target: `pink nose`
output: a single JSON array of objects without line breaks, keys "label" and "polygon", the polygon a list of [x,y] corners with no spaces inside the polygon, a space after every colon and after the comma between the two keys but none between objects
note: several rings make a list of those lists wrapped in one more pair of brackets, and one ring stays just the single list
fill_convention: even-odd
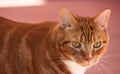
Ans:
[{"label": "pink nose", "polygon": [[85,58],[88,62],[92,60],[92,57],[87,57]]}]

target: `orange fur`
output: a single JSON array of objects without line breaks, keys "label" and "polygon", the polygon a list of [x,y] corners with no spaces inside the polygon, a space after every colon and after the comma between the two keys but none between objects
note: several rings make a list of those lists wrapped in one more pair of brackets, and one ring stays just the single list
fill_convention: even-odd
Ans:
[{"label": "orange fur", "polygon": [[[105,26],[100,23],[102,17],[106,18],[107,20],[105,23],[108,21],[109,17],[108,18],[110,12],[104,12],[99,15],[103,15],[102,16],[90,17],[85,17],[75,16],[66,9],[62,9],[60,15],[61,21],[59,22],[51,22],[53,21],[40,23],[33,24],[27,23],[23,23],[12,21],[11,20],[0,17],[0,74],[72,74],[72,73],[69,69],[68,65],[65,64],[64,61],[70,61],[74,62],[78,64],[82,67],[87,67],[96,64],[99,59],[104,53],[108,44],[109,38],[107,30],[107,27],[103,27]],[[102,41],[102,45],[104,45],[99,49],[97,49],[93,48],[93,44],[98,41]],[[81,46],[80,48],[75,48],[71,46],[71,41],[76,41],[80,42]],[[89,65],[87,59],[86,61],[86,57],[89,57],[91,54],[92,58],[90,65]],[[103,21],[102,23],[104,23],[104,19]],[[107,17],[104,16],[107,15]]]}]

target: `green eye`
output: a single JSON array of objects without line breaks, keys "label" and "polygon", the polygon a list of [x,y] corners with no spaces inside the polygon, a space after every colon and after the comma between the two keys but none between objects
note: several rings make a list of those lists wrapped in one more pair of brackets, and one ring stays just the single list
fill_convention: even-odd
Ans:
[{"label": "green eye", "polygon": [[95,42],[93,46],[94,48],[98,48],[101,47],[102,43],[101,41],[97,41],[99,42]]},{"label": "green eye", "polygon": [[76,48],[80,48],[81,46],[81,44],[77,41],[73,41],[71,42],[72,46],[72,47]]}]

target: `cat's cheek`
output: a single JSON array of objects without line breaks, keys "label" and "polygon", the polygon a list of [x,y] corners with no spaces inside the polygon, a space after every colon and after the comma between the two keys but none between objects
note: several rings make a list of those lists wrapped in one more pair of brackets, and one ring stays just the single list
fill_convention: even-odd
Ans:
[{"label": "cat's cheek", "polygon": [[89,68],[99,63],[99,60],[91,60],[89,63],[88,68]]},{"label": "cat's cheek", "polygon": [[95,52],[94,56],[101,57],[105,54],[106,50],[106,47],[104,45],[103,47],[95,51]]},{"label": "cat's cheek", "polygon": [[100,60],[96,59],[92,61],[93,65],[97,64],[99,61]]}]

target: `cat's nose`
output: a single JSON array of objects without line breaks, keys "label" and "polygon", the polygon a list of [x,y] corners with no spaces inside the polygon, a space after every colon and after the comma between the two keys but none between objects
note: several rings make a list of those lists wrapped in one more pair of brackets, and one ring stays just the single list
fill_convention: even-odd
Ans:
[{"label": "cat's nose", "polygon": [[89,63],[92,59],[92,57],[87,57],[85,58]]}]

